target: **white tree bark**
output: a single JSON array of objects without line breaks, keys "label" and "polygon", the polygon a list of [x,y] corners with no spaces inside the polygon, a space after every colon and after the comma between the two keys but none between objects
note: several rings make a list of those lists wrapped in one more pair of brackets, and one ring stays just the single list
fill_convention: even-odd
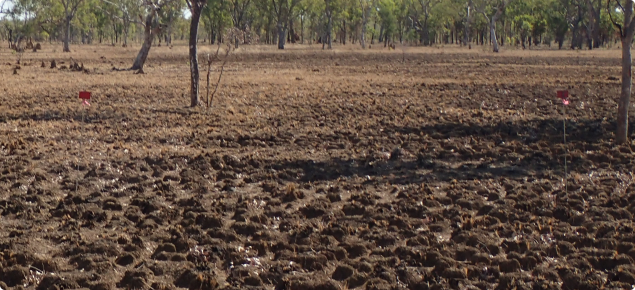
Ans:
[{"label": "white tree bark", "polygon": [[494,17],[491,18],[490,27],[490,34],[491,40],[493,47],[493,52],[499,52],[499,46],[497,41],[496,32],[496,18]]},{"label": "white tree bark", "polygon": [[492,43],[493,47],[493,52],[499,52],[499,47],[496,36],[496,22],[501,16],[509,2],[514,0],[503,0],[499,5],[494,15],[493,14],[490,18],[487,14],[484,7],[477,7],[477,11],[484,15],[489,23],[490,29],[490,39]]},{"label": "white tree bark", "polygon": [[142,70],[149,53],[151,47],[156,33],[158,28],[153,30],[152,24],[154,19],[154,13],[150,12],[146,17],[145,25],[144,30],[144,41],[140,50],[130,70]]},{"label": "white tree bark", "polygon": [[621,92],[618,104],[617,126],[616,139],[616,144],[622,144],[628,142],[628,129],[629,109],[632,92],[632,64],[631,45],[635,30],[635,22],[633,18],[633,0],[626,0],[623,6],[624,18],[623,26],[613,23],[619,28],[620,32],[622,47],[622,77]]},{"label": "white tree bark", "polygon": [[360,42],[362,49],[366,49],[366,34],[367,30],[368,14],[370,10],[370,7],[366,7],[366,5],[364,5],[365,0],[359,0],[361,9],[362,11],[362,18],[361,29]]}]

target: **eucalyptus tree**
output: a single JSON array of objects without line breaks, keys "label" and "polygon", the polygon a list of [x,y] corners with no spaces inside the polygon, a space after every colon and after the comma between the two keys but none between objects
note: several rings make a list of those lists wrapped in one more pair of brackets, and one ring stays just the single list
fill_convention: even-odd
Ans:
[{"label": "eucalyptus tree", "polygon": [[141,0],[144,1],[140,3],[145,11],[145,19],[140,24],[144,29],[144,40],[139,52],[136,57],[130,70],[136,70],[143,71],[143,67],[147,58],[154,39],[166,26],[164,23],[160,23],[160,14],[163,9],[171,5],[178,4],[178,0]]},{"label": "eucalyptus tree", "polygon": [[[508,7],[506,15],[512,21],[515,32],[517,36],[515,40],[519,41],[523,49],[527,47],[526,46],[527,41],[531,41],[532,33],[534,24],[536,20],[533,13],[535,6],[534,0],[530,0],[526,1],[518,1],[514,3]],[[528,44],[531,46],[531,43]]]},{"label": "eucalyptus tree", "polygon": [[[271,0],[271,5],[274,18],[276,22],[277,39],[277,43],[278,49],[284,49],[286,41],[286,33],[288,28],[289,21],[300,1],[301,0]],[[330,0],[324,0],[327,1],[332,1]]]},{"label": "eucalyptus tree", "polygon": [[300,21],[300,32],[301,44],[304,44],[305,40],[305,24],[310,18],[310,14],[312,10],[311,3],[312,5],[311,1],[301,1],[298,5],[297,12],[298,10],[298,17]]},{"label": "eucalyptus tree", "polygon": [[223,29],[231,24],[231,17],[228,6],[228,2],[224,0],[208,0],[206,5],[203,9],[202,16],[204,25],[207,30],[208,38],[209,36],[210,43],[214,43],[216,41],[221,42],[223,35]]},{"label": "eucalyptus tree", "polygon": [[396,23],[395,21],[396,26],[395,29],[400,43],[403,43],[405,33],[408,28],[407,23],[409,23],[409,12],[410,0],[394,0],[395,4],[395,8],[393,12],[395,15]]},{"label": "eucalyptus tree", "polygon": [[547,29],[553,34],[555,40],[558,45],[558,49],[562,49],[565,39],[566,35],[570,28],[569,20],[571,16],[572,6],[568,5],[571,0],[553,0],[548,2],[545,8],[546,12]]},{"label": "eucalyptus tree", "polygon": [[377,5],[375,0],[358,0],[361,11],[361,21],[360,44],[363,49],[367,48],[366,47],[366,38],[368,22],[370,17],[371,12],[373,7]]},{"label": "eucalyptus tree", "polygon": [[384,32],[379,34],[384,34],[382,39],[380,35],[380,42],[383,38],[384,46],[386,46],[389,38],[393,36],[393,34],[396,30],[397,22],[395,15],[396,4],[395,4],[394,0],[380,0],[377,7],[378,15],[381,25],[381,30]]},{"label": "eucalyptus tree", "polygon": [[107,4],[102,10],[113,18],[121,22],[122,26],[123,38],[123,42],[122,46],[127,47],[130,30],[133,23],[140,23],[142,22],[136,19],[136,15],[140,15],[142,7],[138,1],[134,0],[100,0]]},{"label": "eucalyptus tree", "polygon": [[587,40],[589,49],[599,48],[601,43],[600,35],[601,25],[601,11],[603,0],[585,0],[586,7],[588,15],[588,19],[586,27],[587,29]]},{"label": "eucalyptus tree", "polygon": [[198,34],[198,28],[203,8],[207,5],[207,0],[187,0],[187,5],[191,14],[190,22],[189,45],[189,58],[191,77],[191,90],[190,95],[191,103],[191,107],[195,107],[198,106],[200,101],[199,96],[199,72],[197,52]]},{"label": "eucalyptus tree", "polygon": [[[232,20],[233,26],[237,29],[244,32],[247,26],[248,19],[247,18],[248,10],[253,0],[231,0],[229,2],[230,8],[230,12]],[[235,48],[238,48],[239,42],[238,35],[234,35],[234,40],[233,38]]]},{"label": "eucalyptus tree", "polygon": [[464,25],[463,45],[469,46],[471,49],[471,45],[469,43],[471,39],[470,38],[470,26],[472,22],[473,18],[473,1],[471,0],[467,0],[465,4],[465,12],[466,10]]},{"label": "eucalyptus tree", "polygon": [[64,29],[63,48],[63,52],[70,52],[71,29],[71,25],[73,20],[80,5],[85,0],[56,0],[62,5],[64,13],[63,16]]},{"label": "eucalyptus tree", "polygon": [[493,48],[493,52],[499,52],[499,46],[496,34],[496,23],[503,14],[508,4],[515,0],[492,0],[494,1],[479,0],[476,6],[476,10],[483,15],[489,24],[490,40],[492,44]]},{"label": "eucalyptus tree", "polygon": [[172,44],[172,35],[175,21],[182,18],[183,12],[186,7],[184,2],[188,1],[173,1],[172,5],[168,5],[163,8],[159,14],[159,22],[163,24],[163,26],[158,35],[160,45],[162,37],[165,41],[166,46]]},{"label": "eucalyptus tree", "polygon": [[429,26],[431,13],[433,7],[438,4],[442,2],[442,0],[414,0],[412,2],[410,11],[411,11],[410,19],[412,20],[414,28],[419,35],[420,43],[426,45],[430,45],[430,30]]},{"label": "eucalyptus tree", "polygon": [[16,0],[9,3],[11,4],[2,4],[11,6],[11,8],[2,8],[7,17],[5,19],[10,20],[5,23],[9,33],[9,41],[16,44],[26,37],[34,36],[37,29],[36,19],[39,12],[43,6],[39,1],[31,0]]},{"label": "eucalyptus tree", "polygon": [[342,0],[344,3],[341,9],[340,17],[342,28],[341,32],[342,44],[346,44],[346,40],[350,40],[353,44],[360,39],[359,38],[361,32],[362,16],[362,12],[361,8],[359,4],[359,0]]},{"label": "eucalyptus tree", "polygon": [[326,26],[324,36],[322,39],[323,47],[324,49],[324,44],[327,44],[328,49],[332,49],[332,41],[333,19],[333,15],[338,7],[338,3],[334,0],[324,0],[324,14],[326,18]]},{"label": "eucalyptus tree", "polygon": [[[632,63],[631,46],[635,32],[635,21],[634,4],[632,0],[615,0],[616,5],[611,5],[610,0],[607,6],[607,11],[614,25],[619,32],[621,41],[622,59],[622,74],[621,93],[618,102],[617,126],[616,139],[616,143],[621,144],[628,142],[628,117],[631,96],[632,94]],[[611,10],[618,9],[623,19],[621,23],[613,19]]]},{"label": "eucalyptus tree", "polygon": [[458,44],[458,34],[460,34],[460,25],[465,17],[463,14],[463,8],[465,4],[463,0],[444,0],[432,6],[429,26],[434,32],[438,31],[443,33],[446,38],[448,33],[453,34],[456,41]]}]

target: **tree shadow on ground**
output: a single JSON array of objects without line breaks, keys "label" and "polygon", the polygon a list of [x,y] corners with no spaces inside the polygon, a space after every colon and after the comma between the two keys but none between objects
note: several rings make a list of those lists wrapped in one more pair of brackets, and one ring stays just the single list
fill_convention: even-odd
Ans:
[{"label": "tree shadow on ground", "polygon": [[[277,171],[286,171],[287,180],[301,182],[331,181],[343,178],[359,176],[371,180],[401,184],[440,181],[489,179],[502,177],[521,180],[526,177],[536,177],[554,179],[561,178],[563,170],[565,151],[562,138],[562,119],[545,119],[480,125],[449,123],[424,125],[420,127],[391,127],[384,129],[384,134],[391,136],[398,132],[402,135],[420,137],[410,139],[409,146],[410,156],[381,155],[352,158],[344,158],[340,157],[317,161],[305,159],[279,162],[269,161],[268,167]],[[624,150],[617,150],[612,144],[614,121],[599,119],[583,119],[569,125],[567,138],[568,156],[567,165],[570,171],[583,173],[594,169],[607,167],[618,170],[632,166],[630,158],[624,158]],[[463,146],[468,139],[472,140],[470,148]],[[488,144],[485,150],[473,149]]]},{"label": "tree shadow on ground", "polygon": [[0,115],[0,122],[14,121],[18,120],[25,121],[70,121],[90,123],[100,123],[109,121],[114,122],[119,122],[124,121],[131,122],[138,118],[139,112],[143,113],[149,118],[154,118],[158,115],[169,115],[190,118],[196,116],[202,116],[206,118],[211,118],[215,120],[219,118],[218,114],[214,114],[211,110],[207,111],[201,108],[194,110],[190,107],[181,107],[166,109],[162,108],[154,109],[144,108],[127,107],[104,110],[84,110],[83,108],[62,110],[58,109],[53,109],[42,111],[34,111],[18,114],[9,112]]}]

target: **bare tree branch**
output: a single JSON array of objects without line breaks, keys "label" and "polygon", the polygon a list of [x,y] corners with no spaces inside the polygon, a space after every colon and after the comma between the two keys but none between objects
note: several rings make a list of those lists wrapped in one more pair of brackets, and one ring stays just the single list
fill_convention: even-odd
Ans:
[{"label": "bare tree branch", "polygon": [[[141,21],[128,17],[128,19],[127,20],[120,16],[112,13],[112,12],[106,10],[102,7],[98,5],[95,6],[102,11],[104,13],[112,17],[121,21],[128,21],[131,23],[139,24],[143,26],[146,24]],[[114,3],[104,0],[101,1],[114,5],[116,5]],[[119,8],[118,8],[118,9],[122,10]]]},{"label": "bare tree branch", "polygon": [[[621,37],[623,37],[624,36],[622,26],[613,19],[610,7],[611,0],[608,0],[607,3],[607,12],[609,16],[610,20],[615,27],[618,28]],[[621,7],[621,5],[618,0],[615,0],[622,10],[623,12],[623,7]]]},{"label": "bare tree branch", "polygon": [[[619,8],[621,9],[622,13],[626,12],[625,11],[624,7],[623,7],[619,1],[620,0],[615,0],[616,3]],[[610,3],[610,0],[609,1]]]},{"label": "bare tree branch", "polygon": [[6,3],[10,1],[8,0],[3,0],[2,3],[1,5],[0,3],[0,14],[8,14],[12,12],[4,9],[6,8],[4,8]]}]

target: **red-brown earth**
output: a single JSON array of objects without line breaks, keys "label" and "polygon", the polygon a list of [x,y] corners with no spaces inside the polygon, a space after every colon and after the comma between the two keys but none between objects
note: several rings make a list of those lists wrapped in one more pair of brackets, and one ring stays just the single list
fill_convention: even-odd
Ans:
[{"label": "red-brown earth", "polygon": [[[499,54],[456,48],[414,48],[361,51],[339,46],[334,52],[303,45],[277,52],[273,47],[243,47],[230,57],[212,109],[188,108],[189,77],[186,46],[154,47],[143,75],[111,68],[130,65],[137,49],[102,46],[74,46],[71,54],[58,53],[59,47],[45,46],[42,52],[22,54],[18,69],[17,56],[4,49],[0,51],[0,192],[0,288],[5,289],[157,289],[430,289],[630,289],[635,282],[633,152],[629,146],[614,146],[616,102],[619,92],[619,50],[580,51],[505,51]],[[92,106],[86,109],[76,97],[80,89],[93,92]],[[560,88],[571,91],[571,104],[565,109],[555,95]],[[74,62],[83,64],[85,72],[59,68]],[[568,159],[569,180],[565,189],[563,179],[565,151]],[[567,144],[563,143],[563,116],[567,118]],[[217,63],[212,70],[212,82],[219,76]],[[216,48],[203,46],[201,58]]]}]

